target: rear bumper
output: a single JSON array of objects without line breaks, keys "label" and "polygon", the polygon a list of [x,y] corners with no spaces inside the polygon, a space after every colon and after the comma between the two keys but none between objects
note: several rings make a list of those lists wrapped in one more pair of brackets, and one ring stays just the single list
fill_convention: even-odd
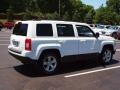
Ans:
[{"label": "rear bumper", "polygon": [[9,52],[17,56],[23,57],[27,57],[31,59],[32,60],[33,60],[37,61],[38,59],[35,52],[33,51],[29,51],[20,49],[17,47],[15,47],[11,45],[9,45],[8,48],[8,52]]},{"label": "rear bumper", "polygon": [[24,64],[37,64],[39,62],[36,60],[34,60],[28,57],[25,57],[13,54],[9,49],[8,52],[8,53],[18,60]]}]

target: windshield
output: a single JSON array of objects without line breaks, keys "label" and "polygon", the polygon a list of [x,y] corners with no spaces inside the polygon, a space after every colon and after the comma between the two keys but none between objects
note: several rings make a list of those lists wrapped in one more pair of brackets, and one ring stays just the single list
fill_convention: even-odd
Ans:
[{"label": "windshield", "polygon": [[28,24],[23,24],[20,22],[17,24],[16,24],[13,30],[13,34],[17,35],[26,36],[27,36],[27,32]]}]

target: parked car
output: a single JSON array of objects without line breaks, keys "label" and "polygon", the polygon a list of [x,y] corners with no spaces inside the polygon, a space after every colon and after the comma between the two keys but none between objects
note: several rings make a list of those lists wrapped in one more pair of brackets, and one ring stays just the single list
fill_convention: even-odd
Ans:
[{"label": "parked car", "polygon": [[119,28],[118,26],[113,26],[109,27],[109,28],[105,30],[105,35],[108,36],[115,37],[113,38],[117,39],[117,32]]},{"label": "parked car", "polygon": [[14,22],[10,21],[8,21],[4,23],[4,28],[12,29],[14,26]]},{"label": "parked car", "polygon": [[97,27],[93,28],[93,30],[96,34],[97,32],[101,35],[104,35],[105,33],[105,29],[107,28],[103,25],[97,25]]},{"label": "parked car", "polygon": [[120,41],[120,28],[117,32],[117,37]]},{"label": "parked car", "polygon": [[0,22],[0,32],[3,27],[3,24],[4,23]]},{"label": "parked car", "polygon": [[104,63],[110,63],[110,62],[112,59],[112,57],[115,52],[115,39],[111,37],[99,35],[99,33],[94,33],[88,24],[82,23],[73,22],[61,21],[56,21],[42,20],[40,21],[22,21],[16,22],[15,26],[13,30],[13,33],[11,34],[10,43],[8,47],[8,52],[13,56],[20,60],[23,64],[30,62],[34,63],[38,65],[38,69],[42,70],[45,74],[51,74],[55,73],[58,69],[61,63],[61,62],[75,60],[95,59],[99,59]]}]

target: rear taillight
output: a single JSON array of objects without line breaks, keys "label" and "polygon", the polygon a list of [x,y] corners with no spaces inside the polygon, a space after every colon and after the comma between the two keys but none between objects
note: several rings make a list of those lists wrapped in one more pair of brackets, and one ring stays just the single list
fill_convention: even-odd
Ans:
[{"label": "rear taillight", "polygon": [[25,42],[25,50],[30,51],[31,51],[31,47],[32,43],[31,39],[26,39]]}]

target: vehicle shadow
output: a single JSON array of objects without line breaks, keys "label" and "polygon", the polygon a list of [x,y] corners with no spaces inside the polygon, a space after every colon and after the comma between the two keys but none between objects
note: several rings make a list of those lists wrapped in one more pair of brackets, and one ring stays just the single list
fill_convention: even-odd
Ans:
[{"label": "vehicle shadow", "polygon": [[[119,61],[117,60],[112,60],[108,65],[104,65],[98,61],[96,60],[86,60],[84,61],[71,62],[67,63],[62,63],[60,70],[56,73],[58,74],[55,74],[52,76],[56,75],[65,74],[65,73],[69,73],[77,71],[85,70],[94,68],[101,67],[101,66],[105,68],[106,66],[113,65],[119,63]],[[46,77],[47,76],[48,78],[48,75],[44,75],[35,65],[18,65],[20,66],[15,66],[14,69],[18,72],[26,76],[31,77]]]},{"label": "vehicle shadow", "polygon": [[62,69],[60,72],[60,74],[62,74],[76,71],[80,71],[94,68],[101,67],[106,68],[106,66],[114,65],[115,64],[119,63],[119,61],[117,60],[113,60],[108,64],[106,64],[106,65],[101,62],[97,60],[86,60],[84,61],[80,61],[69,64],[65,63],[67,64],[63,64]]}]

